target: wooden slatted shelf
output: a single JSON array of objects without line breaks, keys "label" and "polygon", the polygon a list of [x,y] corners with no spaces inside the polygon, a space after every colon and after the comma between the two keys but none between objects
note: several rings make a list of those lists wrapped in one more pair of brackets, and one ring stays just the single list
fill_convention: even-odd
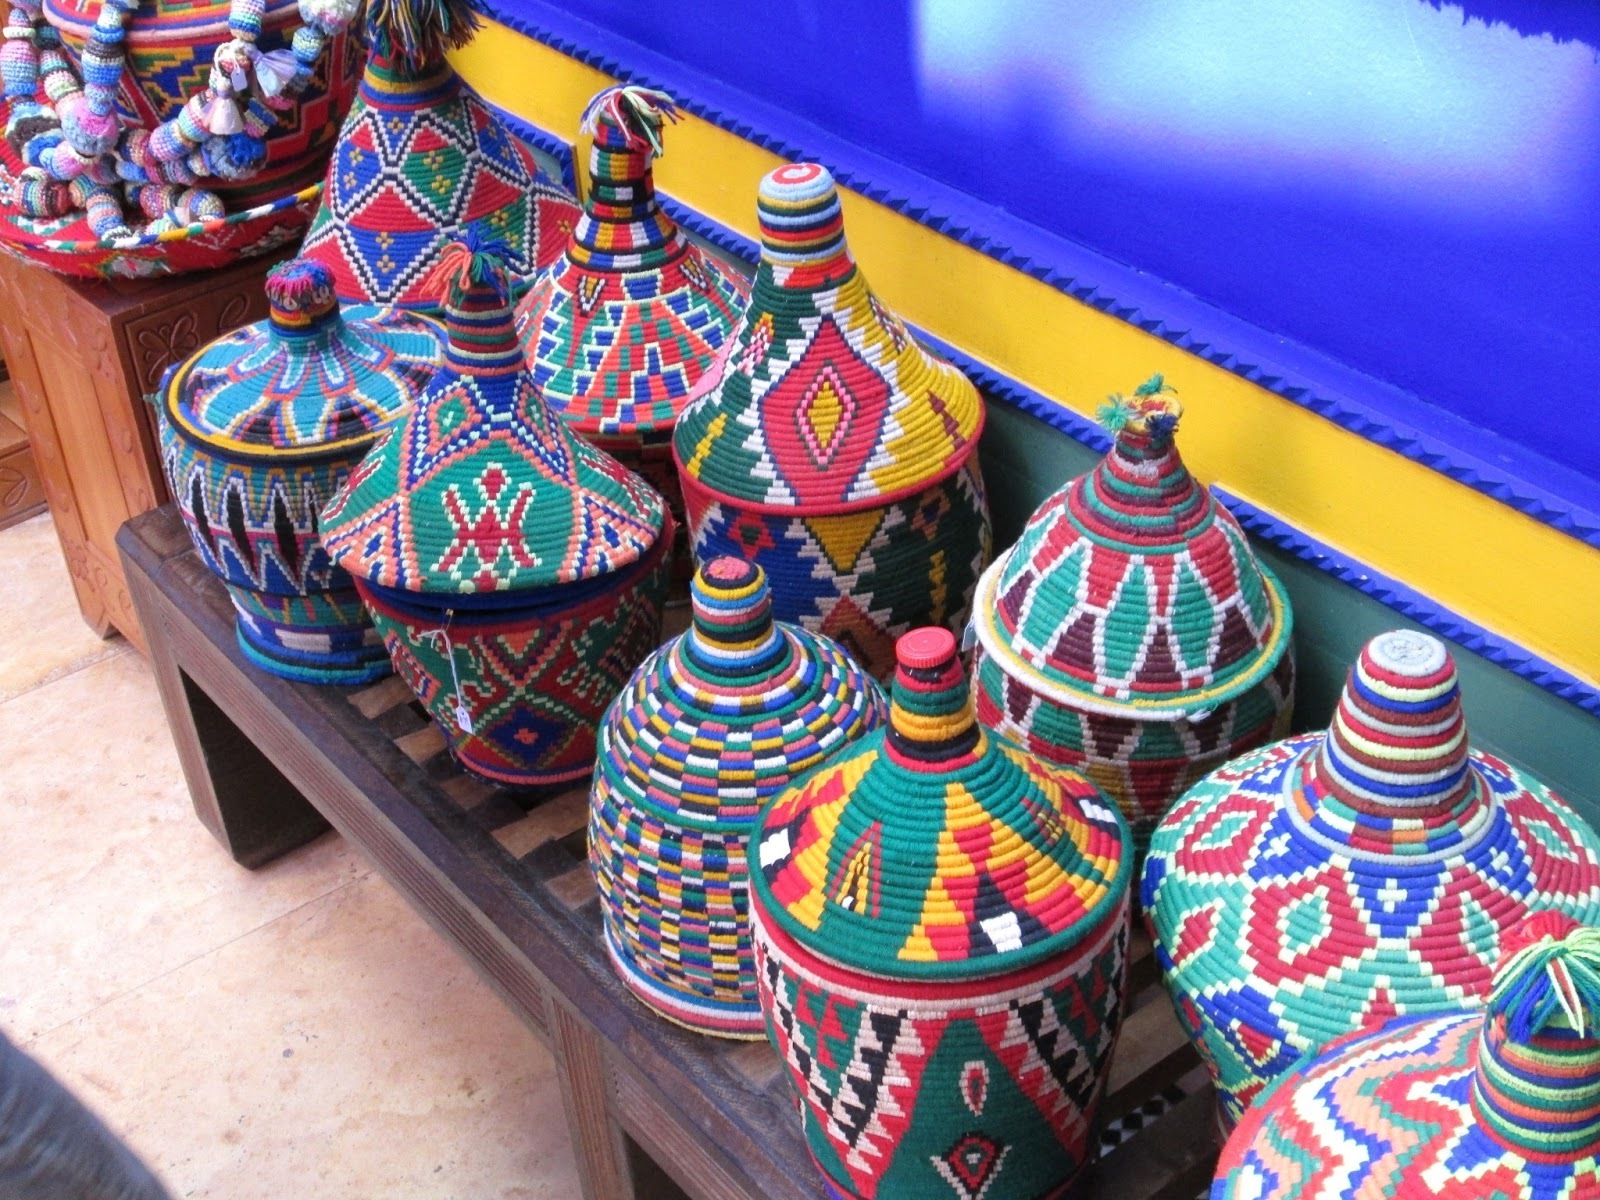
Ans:
[{"label": "wooden slatted shelf", "polygon": [[[419,911],[454,944],[553,1050],[587,1198],[617,1200],[686,1194],[701,1200],[813,1200],[821,1193],[778,1059],[765,1043],[734,1043],[692,1034],[660,1018],[634,999],[613,973],[602,944],[600,906],[586,858],[587,790],[575,786],[534,794],[495,787],[463,773],[450,758],[440,734],[398,678],[357,690],[306,686],[263,674],[248,664],[236,645],[229,602],[191,549],[172,507],[130,521],[118,539],[198,815],[238,860],[254,866],[315,835],[329,821],[360,847]],[[1159,987],[1148,940],[1134,935],[1129,1008],[1102,1111],[1112,1145],[1082,1184],[1081,1197],[1135,1200],[1194,1196],[1205,1185],[1215,1160],[1211,1090]]]}]

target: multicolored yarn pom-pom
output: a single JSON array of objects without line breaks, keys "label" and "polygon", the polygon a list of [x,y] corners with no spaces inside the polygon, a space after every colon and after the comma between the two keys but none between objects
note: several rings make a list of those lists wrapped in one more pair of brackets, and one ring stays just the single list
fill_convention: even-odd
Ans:
[{"label": "multicolored yarn pom-pom", "polygon": [[1546,907],[1588,924],[1600,923],[1600,837],[1544,785],[1469,744],[1454,663],[1442,643],[1425,634],[1397,630],[1370,641],[1353,668],[1328,731],[1279,742],[1220,768],[1183,797],[1154,833],[1141,896],[1177,1014],[1214,1073],[1224,1122],[1231,1125],[1258,1094],[1303,1054],[1399,1014],[1417,1015],[1480,1005],[1493,987],[1493,968],[1510,928],[1532,909]]},{"label": "multicolored yarn pom-pom", "polygon": [[1326,1054],[1301,1066],[1248,1111],[1223,1152],[1212,1196],[1217,1200],[1475,1200],[1490,1196],[1534,1200],[1594,1200],[1600,1193],[1600,931],[1546,910],[1509,929],[1484,1010],[1425,1017],[1407,1016],[1336,1044]]},{"label": "multicolored yarn pom-pom", "polygon": [[1106,796],[1080,776],[1048,767],[977,724],[953,634],[925,627],[900,638],[889,725],[843,750],[765,808],[753,841],[752,912],[759,982],[769,1035],[788,1069],[810,1147],[830,1198],[908,1200],[947,1195],[1061,1196],[1091,1158],[1090,1133],[1121,1016],[1132,861],[1127,828]]},{"label": "multicolored yarn pom-pom", "polygon": [[763,1031],[749,930],[747,844],[761,806],[797,778],[881,724],[888,708],[876,683],[835,643],[791,625],[773,622],[768,588],[760,568],[741,559],[721,558],[708,563],[692,581],[692,628],[648,657],[613,703],[602,726],[591,798],[589,849],[603,907],[607,947],[623,979],[645,1002],[679,1024],[722,1036],[761,1038]]}]

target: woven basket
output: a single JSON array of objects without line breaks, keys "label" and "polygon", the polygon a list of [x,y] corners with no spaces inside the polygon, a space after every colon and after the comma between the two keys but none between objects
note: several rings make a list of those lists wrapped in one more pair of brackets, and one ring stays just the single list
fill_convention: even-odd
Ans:
[{"label": "woven basket", "polygon": [[347,574],[330,561],[318,536],[318,514],[380,435],[411,406],[442,360],[443,330],[425,317],[359,306],[341,315],[327,270],[298,259],[268,275],[269,319],[223,335],[172,371],[157,406],[160,446],[168,482],[201,558],[224,580],[237,611],[239,644],[255,663],[276,674],[312,682],[354,684],[387,675],[390,663]]},{"label": "woven basket", "polygon": [[889,727],[855,743],[774,801],[759,818],[751,897],[759,983],[770,1036],[789,1070],[811,1150],[830,1196],[895,1200],[941,1196],[1060,1196],[1093,1156],[1091,1129],[1120,1019],[1125,974],[1131,859],[1127,828],[1108,799],[1082,777],[1049,768],[977,725],[951,633],[927,628],[901,638]]},{"label": "woven basket", "polygon": [[1394,1019],[1378,1030],[1344,1039],[1319,1058],[1304,1062],[1249,1111],[1226,1146],[1211,1195],[1216,1200],[1470,1200],[1488,1197],[1596,1200],[1600,1186],[1600,931],[1542,911],[1507,933],[1508,952],[1496,972],[1486,1010]]},{"label": "woven basket", "polygon": [[1096,468],[1049,497],[1031,517],[1018,543],[994,564],[979,585],[974,624],[978,641],[975,669],[978,719],[1046,760],[1081,770],[1120,802],[1140,850],[1171,803],[1205,774],[1235,756],[1288,732],[1294,676],[1288,597],[1270,572],[1257,562],[1236,520],[1188,473],[1174,443],[1180,408],[1159,376],[1127,398],[1114,397],[1103,414],[1116,431],[1111,451]]},{"label": "woven basket", "polygon": [[355,579],[399,671],[442,726],[457,757],[468,769],[501,783],[534,787],[583,777],[592,766],[596,729],[606,707],[637,664],[658,642],[673,527],[660,495],[574,433],[536,395],[517,346],[503,261],[484,249],[457,242],[440,268],[448,294],[446,363],[406,419],[377,445],[322,515],[323,536],[330,553]]},{"label": "woven basket", "polygon": [[321,203],[311,222],[302,253],[332,270],[341,300],[389,305],[438,314],[437,298],[426,282],[442,251],[453,239],[471,234],[503,247],[515,290],[523,290],[534,273],[558,257],[579,215],[575,201],[543,175],[531,150],[510,135],[496,114],[442,58],[411,63],[398,54],[385,56],[374,49],[330,160]]},{"label": "woven basket", "polygon": [[840,200],[832,176],[816,164],[793,164],[770,172],[761,183],[762,258],[740,332],[716,389],[683,410],[673,440],[696,557],[740,554],[764,567],[772,587],[775,614],[841,641],[881,678],[893,670],[893,639],[916,625],[965,626],[974,586],[990,555],[990,523],[975,452],[983,421],[983,401],[957,368],[927,352],[874,296],[846,246]]},{"label": "woven basket", "polygon": [[1600,922],[1600,839],[1556,795],[1504,762],[1469,748],[1453,662],[1441,642],[1422,634],[1394,631],[1370,642],[1353,668],[1329,732],[1297,737],[1246,755],[1210,776],[1181,799],[1154,833],[1142,881],[1143,903],[1177,1014],[1214,1073],[1224,1125],[1231,1125],[1259,1091],[1304,1053],[1392,1016],[1446,1011],[1483,1002],[1505,931],[1535,906],[1550,907],[1587,923]]},{"label": "woven basket", "polygon": [[833,642],[772,619],[768,588],[758,566],[725,557],[709,563],[693,581],[691,630],[650,655],[619,694],[603,722],[591,796],[589,851],[602,901],[608,950],[622,977],[640,998],[673,1021],[708,1033],[745,1038],[764,1037],[748,923],[746,846],[761,806],[791,781],[883,722],[887,708],[878,685]]}]

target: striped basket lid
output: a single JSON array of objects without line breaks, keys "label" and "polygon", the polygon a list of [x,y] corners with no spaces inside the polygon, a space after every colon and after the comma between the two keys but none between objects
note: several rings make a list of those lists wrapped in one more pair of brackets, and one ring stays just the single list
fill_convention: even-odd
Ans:
[{"label": "striped basket lid", "polygon": [[651,164],[662,152],[663,124],[677,117],[677,108],[665,93],[633,85],[610,87],[593,98],[583,115],[582,130],[593,138],[590,160],[591,190],[562,256],[538,276],[518,310],[518,325],[535,383],[543,397],[580,430],[610,434],[670,428],[684,406],[715,384],[748,291],[747,284],[690,241],[657,201]]},{"label": "striped basket lid", "polygon": [[446,295],[447,360],[409,415],[376,445],[323,513],[322,538],[331,556],[354,576],[385,588],[436,594],[488,593],[541,587],[609,575],[643,558],[661,533],[665,510],[660,494],[569,429],[536,395],[517,346],[503,261],[495,249],[471,241],[453,243],[437,268],[436,283]]},{"label": "striped basket lid", "polygon": [[1484,1010],[1397,1020],[1341,1042],[1303,1065],[1251,1109],[1224,1149],[1212,1195],[1217,1200],[1480,1200],[1485,1197],[1592,1200],[1600,1195],[1600,931],[1551,912],[1538,912],[1508,931]]},{"label": "striped basket lid", "polygon": [[196,353],[176,371],[165,392],[166,415],[189,437],[237,454],[278,457],[349,450],[371,440],[410,406],[443,361],[444,331],[437,323],[419,315],[363,306],[341,315],[330,272],[320,264],[298,258],[274,268],[266,278],[269,318],[226,333]]},{"label": "striped basket lid", "polygon": [[452,241],[471,235],[503,245],[513,287],[520,293],[537,270],[556,260],[579,213],[575,199],[551,182],[530,148],[511,135],[498,113],[462,79],[446,55],[469,44],[482,21],[467,0],[368,0],[365,29],[371,50],[355,100],[335,141],[320,202],[301,251],[330,267],[341,299],[439,313],[438,293],[429,280],[435,262]]},{"label": "striped basket lid", "polygon": [[1142,896],[1174,998],[1193,1023],[1211,1028],[1214,1054],[1232,1059],[1219,1081],[1241,1102],[1305,1051],[1387,1016],[1450,1009],[1485,996],[1504,932],[1535,906],[1555,908],[1585,922],[1600,923],[1600,839],[1565,803],[1536,780],[1469,745],[1454,663],[1442,643],[1426,634],[1396,630],[1369,641],[1351,672],[1327,732],[1296,737],[1234,760],[1186,793],[1156,829],[1145,868]]},{"label": "striped basket lid", "polygon": [[777,168],[762,179],[758,202],[763,251],[747,311],[718,388],[684,409],[673,442],[680,470],[714,494],[738,501],[743,509],[835,513],[882,506],[952,474],[974,450],[984,421],[983,400],[958,369],[919,346],[898,317],[876,299],[846,244],[840,200],[832,175],[819,164],[801,163]]},{"label": "striped basket lid", "polygon": [[1287,596],[1274,576],[1257,560],[1236,520],[1187,470],[1174,442],[1181,406],[1159,374],[1128,398],[1113,396],[1100,417],[1115,434],[1111,450],[1094,469],[1050,496],[1030,518],[1019,541],[989,569],[979,585],[974,624],[985,652],[1032,690],[1071,708],[1145,720],[1178,720],[1225,703],[1267,678],[1290,646],[1292,621]]},{"label": "striped basket lid", "polygon": [[888,726],[853,744],[764,809],[755,837],[752,895],[761,916],[824,960],[878,977],[909,980],[966,979],[1001,975],[1076,946],[1124,903],[1133,864],[1129,831],[1114,803],[1081,775],[1046,765],[976,723],[954,636],[942,628],[922,628],[901,637]]},{"label": "striped basket lid", "polygon": [[833,641],[772,617],[770,592],[762,568],[741,558],[720,557],[703,566],[691,584],[691,629],[653,654],[636,672],[609,712],[598,767],[633,804],[680,826],[752,825],[762,805],[793,779],[851,740],[881,725],[888,709],[879,685]]}]

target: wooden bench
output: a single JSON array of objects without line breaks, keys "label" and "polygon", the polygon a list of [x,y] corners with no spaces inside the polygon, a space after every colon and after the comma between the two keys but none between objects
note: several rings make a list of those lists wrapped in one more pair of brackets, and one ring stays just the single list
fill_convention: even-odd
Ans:
[{"label": "wooden bench", "polygon": [[[569,1127],[587,1200],[652,1200],[686,1193],[697,1200],[816,1200],[821,1191],[778,1060],[765,1043],[738,1043],[697,1036],[662,1020],[634,999],[613,973],[601,942],[599,903],[586,859],[587,788],[576,786],[534,799],[483,783],[453,765],[440,734],[396,677],[363,689],[321,688],[278,679],[250,666],[235,642],[232,607],[193,550],[175,508],[169,506],[129,521],[117,542],[198,817],[238,861],[253,868],[316,836],[330,824],[351,840],[551,1048],[559,1073]],[[1211,1137],[1212,1092],[1161,991],[1147,940],[1135,937],[1129,1008],[1104,1107],[1106,1150],[1080,1195],[1111,1200],[1194,1197],[1208,1182],[1217,1151]]]}]

